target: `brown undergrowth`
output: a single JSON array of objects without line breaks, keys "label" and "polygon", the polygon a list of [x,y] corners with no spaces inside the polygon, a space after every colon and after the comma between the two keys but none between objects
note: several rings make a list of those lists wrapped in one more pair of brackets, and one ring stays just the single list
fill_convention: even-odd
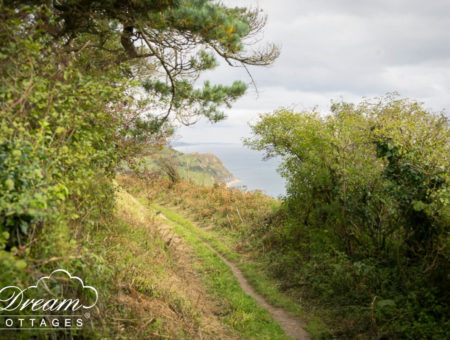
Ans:
[{"label": "brown undergrowth", "polygon": [[95,322],[103,325],[96,330],[103,335],[110,334],[116,338],[165,339],[231,339],[235,338],[231,331],[219,321],[217,316],[221,309],[220,302],[216,301],[207,294],[197,274],[193,270],[192,259],[188,249],[167,230],[161,229],[161,223],[155,220],[138,201],[124,190],[120,190],[117,195],[117,209],[113,220],[102,230],[96,231],[89,242],[89,248],[94,250],[94,254],[105,261],[102,282],[107,282],[101,293],[98,311]]},{"label": "brown undergrowth", "polygon": [[237,264],[250,284],[272,305],[287,310],[293,315],[299,316],[307,323],[306,328],[314,338],[325,338],[329,335],[329,331],[313,302],[305,300],[298,289],[292,289],[283,278],[278,276],[276,270],[280,265],[276,255],[279,249],[282,229],[277,227],[281,224],[279,213],[280,201],[257,191],[246,192],[236,188],[228,188],[224,185],[215,185],[211,187],[204,187],[188,182],[178,182],[174,183],[169,180],[161,179],[154,181],[150,179],[123,176],[116,179],[136,196],[178,212],[193,222],[203,231],[208,242],[214,243],[214,247],[229,260]]},{"label": "brown undergrowth", "polygon": [[136,195],[144,197],[150,201],[155,201],[165,205],[181,208],[185,214],[200,224],[202,228],[223,231],[222,236],[226,238],[233,238],[237,252],[249,252],[255,247],[250,242],[255,230],[253,226],[258,224],[266,218],[271,218],[273,212],[280,205],[280,201],[258,191],[246,192],[236,188],[228,188],[223,184],[217,184],[211,187],[200,186],[186,182],[173,183],[164,179],[153,180],[140,179],[130,176],[122,176],[117,179],[129,190],[133,190]]}]

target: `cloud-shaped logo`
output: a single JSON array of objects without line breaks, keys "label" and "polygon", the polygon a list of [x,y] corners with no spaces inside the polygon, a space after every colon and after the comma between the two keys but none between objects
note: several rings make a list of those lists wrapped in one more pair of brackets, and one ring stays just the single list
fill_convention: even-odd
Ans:
[{"label": "cloud-shaped logo", "polygon": [[[29,307],[32,311],[76,311],[82,308],[87,309],[93,308],[96,304],[98,300],[98,291],[92,286],[85,285],[82,279],[77,276],[73,276],[67,271],[63,269],[58,269],[53,271],[50,275],[42,277],[33,285],[23,290],[16,286],[10,286],[0,289],[0,311],[24,310]],[[64,296],[68,292],[80,294],[75,298],[65,298]],[[94,301],[86,303],[85,299]],[[83,303],[79,300],[83,297]],[[65,284],[56,284],[60,282]]]}]

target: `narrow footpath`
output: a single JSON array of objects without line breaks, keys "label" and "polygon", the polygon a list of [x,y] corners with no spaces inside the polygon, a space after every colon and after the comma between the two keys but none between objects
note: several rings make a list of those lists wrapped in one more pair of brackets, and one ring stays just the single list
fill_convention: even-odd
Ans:
[{"label": "narrow footpath", "polygon": [[[282,308],[276,307],[268,303],[266,299],[258,293],[255,290],[250,284],[236,264],[232,263],[223,256],[213,247],[207,242],[199,237],[199,239],[219,257],[222,261],[225,264],[229,267],[237,280],[242,290],[248,295],[254,298],[260,306],[268,311],[275,321],[279,323],[285,333],[291,338],[299,340],[308,340],[311,338],[304,328],[303,322],[298,318],[291,315],[285,310]],[[159,211],[158,216],[165,220],[170,220]],[[168,225],[162,226],[162,228],[165,232],[172,227]]]}]

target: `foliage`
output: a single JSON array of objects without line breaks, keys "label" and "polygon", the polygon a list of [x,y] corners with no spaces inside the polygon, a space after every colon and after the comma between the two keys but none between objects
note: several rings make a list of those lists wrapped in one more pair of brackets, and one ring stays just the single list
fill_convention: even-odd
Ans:
[{"label": "foliage", "polygon": [[31,5],[37,8],[48,8],[48,11],[36,13],[42,29],[57,41],[63,44],[63,54],[92,50],[95,57],[88,61],[91,68],[100,69],[116,64],[133,63],[123,71],[127,77],[137,77],[143,80],[144,89],[167,105],[164,114],[159,117],[154,113],[155,122],[163,124],[173,110],[181,122],[188,123],[197,116],[204,116],[213,121],[223,119],[224,115],[219,109],[220,105],[229,105],[243,94],[248,86],[239,80],[229,86],[206,83],[200,88],[194,87],[194,82],[202,72],[215,68],[218,64],[217,57],[224,59],[231,66],[257,65],[262,66],[270,64],[279,56],[278,48],[273,45],[258,47],[253,51],[248,48],[253,45],[265,24],[265,18],[259,10],[253,10],[243,7],[229,8],[222,4],[208,0],[158,0],[154,1],[140,0],[114,0],[102,1],[78,0],[48,1],[42,6],[42,1],[30,0],[10,1],[3,2],[12,8],[21,8],[26,5]]},{"label": "foliage", "polygon": [[[206,84],[202,89],[194,88],[193,83],[202,71],[214,68],[216,61],[209,48],[228,60],[238,60],[242,65],[269,64],[277,56],[277,50],[243,54],[249,43],[243,40],[263,26],[254,26],[258,21],[255,13],[242,9],[233,9],[208,1],[67,1],[3,0],[0,4],[0,284],[26,286],[35,282],[35,278],[56,268],[64,268],[83,277],[91,277],[105,269],[103,254],[93,256],[92,234],[97,235],[111,220],[116,198],[113,180],[121,160],[133,160],[146,146],[162,144],[174,131],[169,116],[175,109],[181,120],[181,111],[191,117],[202,114],[214,121],[222,117],[217,107],[224,104],[228,105],[244,93],[246,86],[239,81],[229,86]],[[96,285],[106,284],[107,279],[97,278]],[[142,91],[143,83],[149,92]]]},{"label": "foliage", "polygon": [[331,114],[324,117],[315,112],[296,113],[283,109],[271,114],[262,115],[260,121],[253,126],[254,137],[246,142],[253,148],[266,151],[267,156],[280,155],[284,158],[280,172],[288,181],[287,196],[280,212],[283,222],[273,226],[270,234],[266,234],[267,242],[273,242],[276,234],[283,233],[283,238],[277,241],[281,249],[289,249],[280,257],[287,260],[284,267],[277,266],[278,274],[291,277],[292,284],[307,287],[315,298],[341,305],[353,303],[361,307],[355,309],[360,316],[359,328],[353,328],[351,332],[368,332],[380,335],[387,334],[412,338],[416,335],[439,338],[446,330],[445,316],[448,311],[448,293],[445,282],[449,271],[449,165],[448,161],[450,132],[446,116],[428,112],[419,103],[388,96],[375,101],[364,101],[358,105],[334,102]]},{"label": "foliage", "polygon": [[[111,178],[114,173],[114,164],[120,156],[115,144],[120,141],[118,129],[122,117],[115,113],[111,103],[121,100],[125,86],[112,86],[112,81],[121,79],[120,74],[115,70],[101,74],[97,72],[86,72],[85,61],[88,55],[80,57],[60,55],[45,33],[33,28],[34,24],[23,18],[34,14],[31,9],[24,9],[24,12],[14,13],[6,10],[2,12],[1,39],[4,43],[1,48],[2,57],[10,59],[0,65],[1,82],[0,93],[2,114],[0,124],[0,175],[2,190],[0,205],[2,228],[7,228],[11,235],[27,234],[29,226],[39,222],[55,219],[62,223],[59,218],[63,216],[65,220],[86,216],[104,197],[95,197],[95,185],[102,176]],[[91,199],[91,206],[87,207],[84,203],[86,199]],[[102,188],[102,192],[107,192],[107,188]]]},{"label": "foliage", "polygon": [[[264,65],[272,62],[277,55],[277,49],[244,54],[245,40],[263,27],[263,20],[258,19],[259,14],[242,8],[231,9],[208,1],[151,2],[143,1],[68,1],[43,3],[34,1],[4,1],[1,5],[1,80],[0,96],[2,117],[0,122],[1,168],[0,178],[4,194],[0,199],[1,222],[9,231],[3,237],[14,235],[11,244],[20,243],[20,231],[24,236],[30,225],[43,222],[45,218],[84,219],[113,204],[109,182],[120,159],[132,159],[143,143],[158,143],[173,132],[167,119],[172,108],[187,112],[194,110],[188,116],[205,115],[214,120],[222,118],[216,107],[224,102],[228,105],[245,91],[245,86],[238,82],[229,87],[206,84],[203,89],[194,89],[193,83],[200,73],[215,66],[215,57],[207,52],[208,47],[229,61],[234,60],[242,64]],[[157,97],[142,97],[135,88],[145,77],[144,86]],[[164,69],[168,83],[161,82],[159,68]],[[166,102],[169,107],[162,119],[158,114]],[[146,47],[138,46],[136,39],[146,43]],[[109,203],[96,205],[105,198]],[[171,100],[165,100],[171,92]]]}]

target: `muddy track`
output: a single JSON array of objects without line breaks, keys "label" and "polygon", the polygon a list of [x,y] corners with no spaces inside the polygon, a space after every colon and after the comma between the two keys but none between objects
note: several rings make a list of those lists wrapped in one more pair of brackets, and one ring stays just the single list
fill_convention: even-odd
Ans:
[{"label": "muddy track", "polygon": [[[280,325],[286,334],[294,339],[301,340],[310,340],[309,334],[308,334],[303,327],[303,323],[299,318],[291,316],[287,311],[282,308],[271,306],[264,297],[255,291],[236,264],[232,263],[223,256],[213,247],[206,241],[199,237],[205,245],[209,247],[231,270],[243,291],[248,295],[254,298],[260,306],[267,310],[271,315]],[[168,218],[161,213],[157,215],[167,220]]]}]

